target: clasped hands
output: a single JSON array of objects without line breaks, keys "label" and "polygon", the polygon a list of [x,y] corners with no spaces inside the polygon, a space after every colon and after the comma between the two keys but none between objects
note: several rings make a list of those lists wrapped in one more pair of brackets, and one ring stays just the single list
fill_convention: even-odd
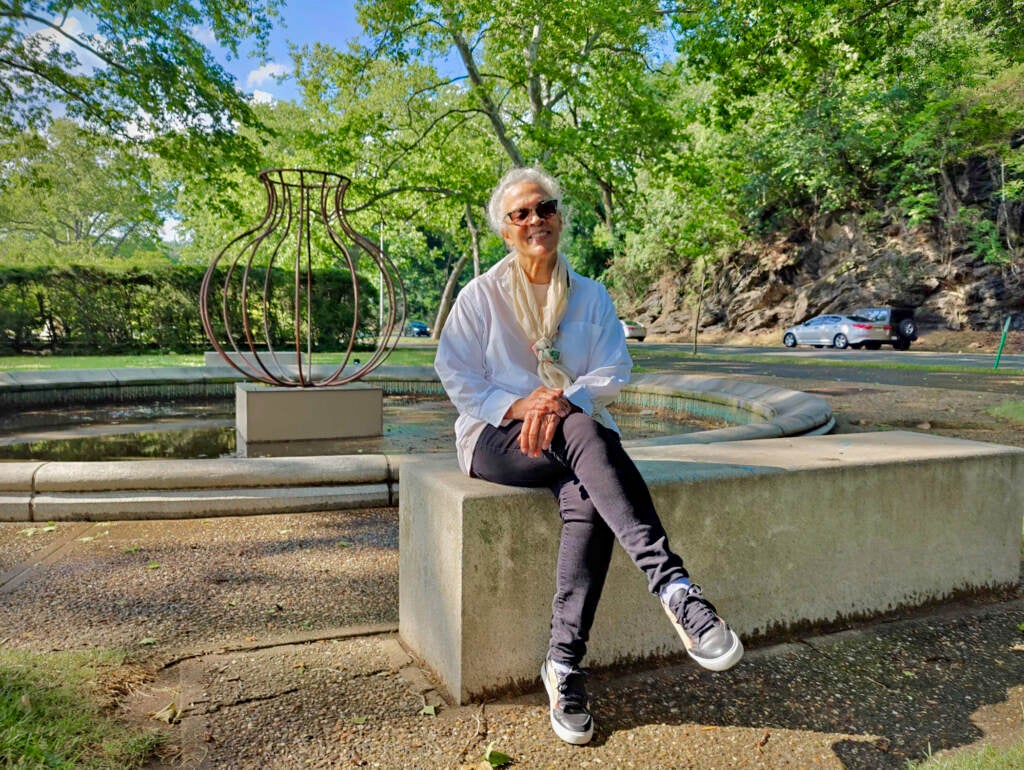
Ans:
[{"label": "clasped hands", "polygon": [[522,420],[523,424],[520,436],[520,446],[523,453],[530,457],[539,457],[542,451],[549,449],[557,428],[562,419],[573,411],[573,406],[563,394],[563,389],[540,386],[529,395],[514,402],[506,413],[505,418]]}]

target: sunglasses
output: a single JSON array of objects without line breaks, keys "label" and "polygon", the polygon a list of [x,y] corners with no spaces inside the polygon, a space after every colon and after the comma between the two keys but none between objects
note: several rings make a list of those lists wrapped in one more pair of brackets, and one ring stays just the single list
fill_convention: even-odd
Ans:
[{"label": "sunglasses", "polygon": [[536,214],[538,218],[545,221],[550,219],[559,211],[559,201],[555,198],[542,201],[532,208],[527,207],[515,209],[506,213],[505,216],[509,223],[516,226],[524,226],[528,221],[532,213]]}]

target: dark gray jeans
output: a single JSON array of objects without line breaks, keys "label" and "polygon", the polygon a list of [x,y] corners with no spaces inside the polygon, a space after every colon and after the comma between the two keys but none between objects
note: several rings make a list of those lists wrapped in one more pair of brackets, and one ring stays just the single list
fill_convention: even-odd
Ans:
[{"label": "dark gray jeans", "polygon": [[618,541],[647,578],[650,591],[657,595],[663,587],[675,579],[688,576],[679,557],[669,549],[668,539],[653,505],[647,485],[622,446],[618,435],[582,413],[572,413],[560,423],[550,449],[537,458],[530,458],[518,447],[522,421],[513,421],[505,427],[486,426],[475,447],[471,475],[493,482],[521,487],[548,487],[558,500],[562,525],[557,564],[549,652],[552,660],[575,666],[584,658],[589,634],[608,570],[614,541]]}]

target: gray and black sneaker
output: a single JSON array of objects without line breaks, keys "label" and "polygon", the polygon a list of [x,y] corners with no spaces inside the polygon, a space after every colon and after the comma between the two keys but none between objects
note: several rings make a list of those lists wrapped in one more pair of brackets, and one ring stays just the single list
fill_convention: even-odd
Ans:
[{"label": "gray and black sneaker", "polygon": [[585,674],[574,666],[569,673],[564,674],[556,670],[550,659],[546,659],[541,668],[541,676],[550,701],[550,720],[555,733],[564,741],[571,744],[582,745],[590,742],[593,732],[593,722],[589,707],[589,701],[585,687]]},{"label": "gray and black sneaker", "polygon": [[712,671],[723,671],[733,666],[741,659],[744,650],[739,638],[718,615],[713,605],[704,596],[699,585],[690,585],[688,589],[677,590],[663,606],[682,640],[689,655],[701,666]]}]

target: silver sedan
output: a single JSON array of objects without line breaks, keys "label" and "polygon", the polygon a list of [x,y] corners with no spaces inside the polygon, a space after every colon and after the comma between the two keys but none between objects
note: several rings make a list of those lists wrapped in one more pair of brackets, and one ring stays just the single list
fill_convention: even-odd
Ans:
[{"label": "silver sedan", "polygon": [[883,324],[877,324],[866,318],[855,315],[846,316],[829,314],[817,316],[799,325],[787,329],[783,336],[783,344],[787,347],[794,347],[799,344],[812,345],[816,347],[833,347],[839,349],[850,347],[858,348],[862,346],[874,347],[875,343],[887,340],[887,333]]}]

